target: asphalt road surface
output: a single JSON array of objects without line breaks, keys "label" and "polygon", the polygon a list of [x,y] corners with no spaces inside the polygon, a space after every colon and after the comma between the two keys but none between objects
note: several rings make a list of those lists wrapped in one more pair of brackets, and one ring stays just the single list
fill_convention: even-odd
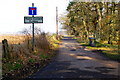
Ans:
[{"label": "asphalt road surface", "polygon": [[60,45],[59,52],[58,54],[53,61],[46,66],[46,67],[41,70],[40,70],[36,73],[28,77],[32,79],[33,78],[37,79],[44,78],[118,78],[119,64],[117,61],[113,61],[97,53],[92,52],[86,49],[78,43],[73,39],[70,38],[72,37],[65,37],[62,39],[62,43]]}]

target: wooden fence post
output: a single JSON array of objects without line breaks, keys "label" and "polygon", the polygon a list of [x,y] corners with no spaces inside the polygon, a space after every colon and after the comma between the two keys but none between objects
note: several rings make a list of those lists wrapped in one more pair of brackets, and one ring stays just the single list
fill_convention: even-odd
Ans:
[{"label": "wooden fence post", "polygon": [[5,40],[2,40],[2,57],[4,58],[8,58],[9,60],[10,56],[10,53],[8,44],[7,39],[3,39]]}]

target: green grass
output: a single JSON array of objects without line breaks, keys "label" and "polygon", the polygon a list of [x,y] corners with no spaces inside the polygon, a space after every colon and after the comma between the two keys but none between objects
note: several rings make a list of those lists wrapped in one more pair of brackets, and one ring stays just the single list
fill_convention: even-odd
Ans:
[{"label": "green grass", "polygon": [[94,47],[89,46],[89,43],[82,41],[81,42],[78,38],[77,41],[78,42],[82,45],[84,46],[88,49],[93,50],[102,50],[103,55],[111,59],[116,60],[120,60],[120,55],[118,49],[118,45],[104,44],[97,42],[96,41],[96,46]]},{"label": "green grass", "polygon": [[[15,60],[17,61],[9,61],[6,63],[2,64],[2,72],[3,76],[5,73],[9,73],[10,71],[19,70],[22,66],[23,65],[22,62],[24,61],[20,60]],[[4,60],[5,60],[5,59],[4,58]]]},{"label": "green grass", "polygon": [[57,48],[58,46],[59,45],[55,43],[51,44],[53,45],[53,48]]},{"label": "green grass", "polygon": [[95,49],[104,48],[117,49],[118,47],[118,45],[103,44],[98,42],[96,42],[96,46],[94,47],[89,46],[89,43],[79,42],[80,44],[87,47],[88,48]]},{"label": "green grass", "polygon": [[31,58],[30,59],[29,57],[28,62],[32,63],[36,61],[35,60]]},{"label": "green grass", "polygon": [[117,53],[119,52],[113,51],[102,51],[104,55],[112,59],[116,60],[120,60],[120,54]]},{"label": "green grass", "polygon": [[105,47],[114,48],[118,48],[118,45],[105,44],[104,44],[97,42],[96,43],[96,47]]},{"label": "green grass", "polygon": [[22,64],[18,63],[20,62],[17,62],[13,63],[8,63],[4,64],[3,69],[4,69],[8,72],[9,71],[16,70],[21,68]]},{"label": "green grass", "polygon": [[40,58],[42,59],[46,59],[50,57],[44,54],[40,54]]}]

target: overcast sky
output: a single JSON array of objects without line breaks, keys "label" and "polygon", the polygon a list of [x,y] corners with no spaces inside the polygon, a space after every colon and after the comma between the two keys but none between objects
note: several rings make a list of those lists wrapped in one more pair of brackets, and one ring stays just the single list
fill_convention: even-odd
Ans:
[{"label": "overcast sky", "polygon": [[43,24],[35,24],[35,27],[39,27],[43,30],[41,31],[50,32],[56,32],[56,6],[58,6],[58,8],[59,12],[58,10],[59,15],[62,14],[64,14],[66,8],[68,4],[69,0],[1,0],[0,3],[0,9],[1,7],[0,16],[0,33],[4,34],[7,33],[15,33],[21,31],[25,28],[27,28],[33,25],[29,24],[24,24],[24,16],[28,16],[28,7],[31,7],[33,2],[34,4],[34,6],[37,7],[37,15],[35,16],[43,16],[44,21]]}]

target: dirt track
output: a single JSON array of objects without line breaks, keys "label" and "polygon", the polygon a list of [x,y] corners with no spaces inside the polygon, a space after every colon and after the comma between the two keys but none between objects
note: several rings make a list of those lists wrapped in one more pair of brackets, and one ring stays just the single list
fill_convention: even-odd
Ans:
[{"label": "dirt track", "polygon": [[119,63],[116,61],[108,60],[110,59],[103,57],[105,56],[101,56],[101,55],[87,50],[82,46],[74,40],[69,37],[66,37],[62,39],[62,43],[60,44],[59,53],[53,61],[44,68],[36,73],[28,77],[31,78],[118,78],[118,72],[119,68],[118,67]]}]

